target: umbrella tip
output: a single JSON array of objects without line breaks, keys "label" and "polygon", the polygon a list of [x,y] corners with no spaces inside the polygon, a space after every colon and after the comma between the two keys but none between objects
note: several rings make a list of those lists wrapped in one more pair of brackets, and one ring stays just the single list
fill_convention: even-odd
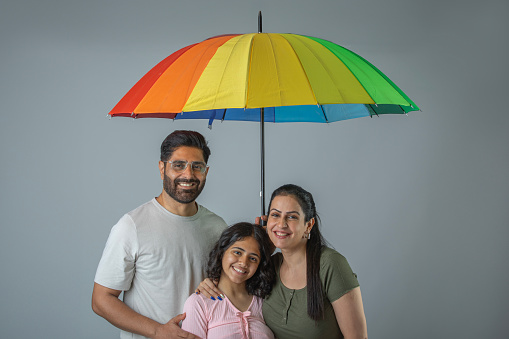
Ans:
[{"label": "umbrella tip", "polygon": [[259,11],[258,20],[258,33],[262,33],[262,13],[263,12]]}]

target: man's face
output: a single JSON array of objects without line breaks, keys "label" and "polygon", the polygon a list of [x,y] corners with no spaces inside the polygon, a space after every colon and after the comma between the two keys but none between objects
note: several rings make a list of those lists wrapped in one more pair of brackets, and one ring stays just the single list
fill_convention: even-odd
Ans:
[{"label": "man's face", "polygon": [[171,198],[180,203],[186,204],[194,202],[201,192],[202,191],[206,181],[206,176],[208,172],[208,167],[203,174],[193,170],[191,164],[193,161],[200,162],[205,162],[202,150],[192,147],[183,146],[176,149],[168,161],[186,161],[189,163],[186,169],[180,172],[174,170],[170,163],[166,163],[160,162],[159,166],[164,190]]}]

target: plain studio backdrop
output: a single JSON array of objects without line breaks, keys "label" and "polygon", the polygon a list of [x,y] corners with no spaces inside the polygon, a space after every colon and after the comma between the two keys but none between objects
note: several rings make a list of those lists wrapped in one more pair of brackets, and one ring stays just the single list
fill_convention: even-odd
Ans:
[{"label": "plain studio backdrop", "polygon": [[162,187],[157,167],[160,143],[174,129],[194,129],[206,136],[212,151],[206,187],[198,202],[220,215],[230,224],[242,220],[252,221],[259,213],[259,123],[215,121],[210,131],[205,120],[179,121],[151,119],[106,118],[107,113],[146,72],[168,55],[185,46],[223,33],[249,33],[257,31],[257,11],[263,11],[263,32],[296,33],[324,38],[352,50],[377,66],[417,103],[423,112],[322,124],[302,123],[266,124],[266,195],[283,183],[296,183],[314,193],[326,238],[350,263],[361,284],[370,338],[509,338],[509,117],[505,100],[508,94],[509,4],[506,0],[470,1],[389,0],[301,1],[175,1],[59,1],[19,0],[0,3],[0,157],[1,161],[0,248],[0,338],[118,338],[119,331],[91,311],[90,301],[95,271],[110,229],[123,214],[158,195]]}]

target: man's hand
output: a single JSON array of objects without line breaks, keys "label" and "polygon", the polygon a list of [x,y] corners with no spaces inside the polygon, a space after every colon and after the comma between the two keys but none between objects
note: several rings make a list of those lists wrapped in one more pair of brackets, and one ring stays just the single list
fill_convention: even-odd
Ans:
[{"label": "man's hand", "polygon": [[178,315],[165,324],[161,324],[134,311],[121,301],[118,297],[122,291],[110,289],[99,284],[95,283],[92,298],[92,306],[94,311],[99,315],[103,317],[115,326],[125,331],[138,334],[147,337],[160,339],[177,338],[199,338],[183,330],[179,327],[179,323],[185,318],[185,314]]},{"label": "man's hand", "polygon": [[155,335],[153,339],[172,339],[177,338],[198,339],[200,338],[196,336],[181,329],[179,325],[180,322],[185,319],[186,315],[185,314],[180,314],[175,317],[169,321],[165,324],[162,324],[158,327],[157,327]]}]

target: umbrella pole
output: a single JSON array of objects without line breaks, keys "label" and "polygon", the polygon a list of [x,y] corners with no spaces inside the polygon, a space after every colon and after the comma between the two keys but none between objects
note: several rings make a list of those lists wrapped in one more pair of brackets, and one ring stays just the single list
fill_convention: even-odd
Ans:
[{"label": "umbrella pole", "polygon": [[[260,194],[261,200],[261,216],[265,215],[265,182],[264,167],[265,169],[264,160],[264,110],[263,106],[260,110],[260,140],[261,162],[261,190]],[[262,219],[261,222],[261,226],[265,225],[265,224]]]},{"label": "umbrella pole", "polygon": [[[261,216],[265,215],[265,178],[264,171],[265,173],[264,158],[264,109],[262,106],[260,109],[260,140],[261,162],[261,189],[260,193],[261,203]],[[262,31],[262,14],[259,10],[258,21],[258,32],[261,33]],[[264,226],[265,222],[262,220],[260,220],[260,225]]]}]

